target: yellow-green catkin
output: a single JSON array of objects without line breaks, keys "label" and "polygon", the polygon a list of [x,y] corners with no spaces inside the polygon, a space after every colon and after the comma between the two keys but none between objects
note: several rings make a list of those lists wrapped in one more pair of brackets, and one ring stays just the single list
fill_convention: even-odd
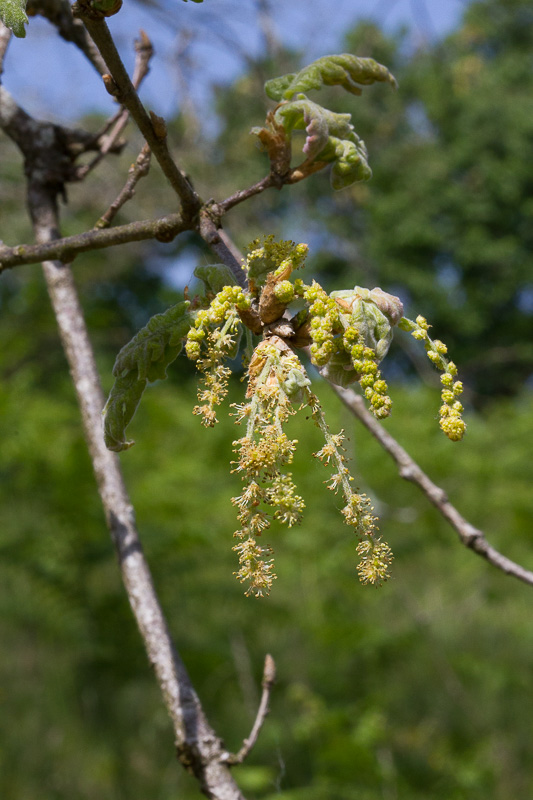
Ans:
[{"label": "yellow-green catkin", "polygon": [[441,397],[442,404],[439,411],[440,427],[449,439],[453,441],[461,440],[466,430],[466,424],[462,418],[463,406],[459,399],[463,391],[463,385],[461,381],[456,380],[458,371],[455,363],[444,358],[448,348],[441,340],[432,340],[428,334],[429,324],[423,316],[419,315],[414,322],[405,318],[400,321],[399,327],[410,332],[415,339],[423,342],[428,357],[433,364],[442,372],[441,379],[442,388]]},{"label": "yellow-green catkin", "polygon": [[193,410],[194,415],[201,416],[203,425],[211,428],[217,421],[215,408],[221,404],[227,394],[227,385],[231,370],[223,365],[223,361],[231,355],[236,346],[236,337],[241,323],[238,311],[249,307],[249,300],[241,288],[237,286],[227,286],[215,296],[208,309],[202,309],[197,313],[194,324],[187,334],[186,353],[190,359],[196,361],[196,366],[203,376],[198,389],[198,403]]},{"label": "yellow-green catkin", "polygon": [[277,336],[261,343],[256,350],[248,368],[248,403],[235,405],[237,423],[247,420],[246,435],[233,443],[236,458],[233,471],[242,474],[243,492],[231,500],[237,508],[240,527],[234,535],[239,541],[233,548],[238,554],[240,568],[236,575],[240,582],[247,583],[246,593],[259,597],[269,594],[275,575],[273,567],[272,549],[259,543],[259,539],[274,519],[289,526],[300,523],[305,502],[297,493],[291,474],[286,468],[292,461],[297,441],[289,439],[282,427],[290,415],[295,413],[287,388],[291,371],[302,368],[299,360],[288,348],[276,346]]},{"label": "yellow-green catkin", "polygon": [[346,465],[343,444],[345,437],[343,431],[338,434],[331,434],[318,400],[315,395],[309,394],[309,401],[314,421],[323,433],[325,440],[324,446],[314,455],[326,465],[333,465],[334,472],[329,482],[328,488],[336,493],[341,488],[345,499],[345,505],[342,511],[345,523],[351,526],[360,540],[356,549],[360,559],[357,569],[360,581],[365,584],[369,583],[380,585],[390,577],[389,569],[393,556],[391,549],[377,534],[377,521],[370,500],[366,494],[352,489],[351,484],[353,480]]}]

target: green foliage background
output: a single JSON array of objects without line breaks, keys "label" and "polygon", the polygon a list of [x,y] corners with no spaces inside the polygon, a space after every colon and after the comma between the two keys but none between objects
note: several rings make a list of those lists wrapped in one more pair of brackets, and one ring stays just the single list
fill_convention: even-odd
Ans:
[{"label": "green foliage background", "polygon": [[[235,773],[246,795],[257,800],[507,799],[533,796],[530,684],[532,666],[531,589],[511,580],[466,550],[417,490],[399,479],[393,465],[322,383],[317,385],[334,429],[347,429],[355,472],[376,505],[385,538],[394,548],[393,579],[378,591],[357,583],[354,545],[324,484],[327,472],[308,455],[320,446],[313,424],[300,420],[292,434],[301,441],[293,472],[309,507],[302,528],[272,532],[279,578],[268,601],[246,600],[232,575],[234,512],[229,500],[240,484],[230,473],[231,442],[239,432],[227,418],[208,432],[190,415],[194,400],[193,368],[183,359],[173,366],[170,380],[147,391],[131,432],[138,445],[121,457],[148,557],[173,632],[211,721],[230,749],[237,750],[250,729],[256,709],[264,654],[270,651],[279,666],[271,712],[254,753]],[[531,569],[533,397],[523,380],[531,373],[532,313],[524,299],[532,284],[530,165],[533,145],[530,5],[524,0],[492,0],[472,5],[460,30],[444,42],[412,56],[372,25],[350,32],[345,50],[372,56],[391,67],[400,81],[400,94],[376,88],[353,100],[354,124],[369,146],[374,181],[332,196],[326,175],[254,200],[227,218],[241,246],[266,230],[310,242],[315,253],[313,268],[329,290],[363,284],[403,293],[410,314],[424,313],[466,371],[472,404],[466,441],[455,446],[440,434],[435,418],[439,390],[411,378],[419,367],[408,351],[397,348],[389,380],[395,407],[387,425],[460,509],[503,552]],[[9,800],[197,798],[198,788],[176,763],[170,727],[123,591],[81,433],[78,413],[38,267],[23,267],[1,276],[0,302],[0,796]],[[115,353],[149,317],[179,299],[162,278],[173,259],[193,252],[201,264],[206,259],[200,244],[186,237],[169,246],[132,245],[110,255],[87,254],[73,265],[107,389]],[[233,89],[218,91],[221,134],[200,147],[185,116],[170,123],[173,144],[204,194],[211,196],[214,168],[218,179],[217,199],[263,176],[266,166],[247,131],[264,117],[263,79],[299,66],[295,54],[282,53],[276,65],[259,63]],[[133,134],[131,150],[92,179],[91,188],[73,186],[65,213],[65,234],[89,228],[116,194],[138,144]],[[8,245],[30,240],[17,154],[2,138],[0,165],[3,234]],[[173,201],[154,169],[119,221],[164,213]],[[243,389],[236,376],[231,392],[235,400]]]},{"label": "green foliage background", "polygon": [[[319,444],[312,424],[298,426],[299,449],[294,473],[309,506],[303,527],[273,534],[279,578],[268,601],[247,600],[232,576],[234,515],[229,500],[237,485],[228,464],[235,427],[227,420],[208,432],[189,417],[194,398],[191,381],[181,386],[160,386],[149,391],[133,430],[138,445],[122,459],[155,580],[174,633],[212,721],[230,748],[237,749],[253,720],[264,653],[274,654],[279,674],[270,716],[252,758],[236,772],[244,789],[256,798],[375,798],[380,796],[497,798],[528,797],[533,789],[528,688],[531,668],[530,591],[464,550],[415,488],[402,483],[369,435],[359,429],[322,384],[332,425],[349,430],[355,467],[381,515],[383,533],[396,553],[393,579],[379,591],[360,586],[356,579],[354,543],[335,506],[335,498],[323,488],[324,469],[308,456]],[[32,371],[26,368],[1,388],[2,442],[0,465],[3,518],[0,551],[0,632],[3,654],[0,664],[0,788],[3,797],[87,798],[196,797],[198,792],[174,762],[171,730],[131,617],[97,499],[73,400],[67,384],[52,397],[43,389],[28,391]],[[471,419],[466,446],[458,450],[435,430],[433,392],[397,387],[395,414],[387,425],[453,497],[461,511],[488,531],[492,542],[517,560],[530,564],[531,395],[500,402]]]}]

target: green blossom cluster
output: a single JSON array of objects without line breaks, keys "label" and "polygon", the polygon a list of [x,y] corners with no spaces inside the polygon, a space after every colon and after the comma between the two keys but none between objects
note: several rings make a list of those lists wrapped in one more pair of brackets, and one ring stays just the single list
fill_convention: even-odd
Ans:
[{"label": "green blossom cluster", "polygon": [[393,553],[378,534],[370,498],[353,488],[343,449],[344,433],[332,435],[296,350],[305,349],[325,377],[342,387],[358,382],[376,418],[389,416],[392,404],[379,365],[388,352],[395,326],[423,341],[429,359],[442,371],[442,402],[439,425],[451,440],[461,439],[465,429],[458,398],[463,389],[454,364],[445,359],[446,345],[429,337],[427,320],[420,316],[414,322],[403,317],[401,300],[377,288],[371,290],[361,287],[329,294],[315,281],[309,285],[291,274],[304,264],[308,246],[266,238],[254,241],[244,265],[247,276],[248,289],[225,284],[226,275],[216,275],[216,264],[198,275],[206,284],[207,298],[194,301],[190,315],[193,321],[186,338],[186,352],[203,375],[194,412],[202,417],[203,424],[210,427],[216,423],[215,407],[225,398],[230,371],[223,362],[236,356],[241,330],[246,329],[249,344],[253,335],[262,337],[255,349],[249,347],[248,386],[245,403],[233,405],[237,424],[246,422],[246,434],[234,442],[233,472],[241,475],[242,492],[233,499],[239,522],[234,549],[239,556],[238,580],[247,584],[246,595],[267,596],[274,580],[273,551],[262,539],[274,520],[290,527],[301,522],[304,502],[297,492],[289,469],[297,442],[288,438],[283,426],[299,407],[308,407],[326,442],[314,456],[334,469],[327,488],[344,496],[342,515],[359,541],[357,549],[360,559],[357,571],[361,582],[379,584],[388,578]]}]

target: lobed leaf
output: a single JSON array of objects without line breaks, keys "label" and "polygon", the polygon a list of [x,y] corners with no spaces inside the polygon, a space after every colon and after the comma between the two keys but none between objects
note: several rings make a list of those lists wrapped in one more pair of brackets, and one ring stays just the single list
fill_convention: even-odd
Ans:
[{"label": "lobed leaf", "polygon": [[226,264],[214,264],[210,265],[204,265],[196,267],[193,274],[204,283],[205,294],[210,293],[217,295],[225,286],[232,285],[237,285],[236,279],[231,269]]},{"label": "lobed leaf", "polygon": [[403,307],[399,298],[389,294],[378,288],[370,290],[356,285],[353,290],[333,291],[330,296],[334,299],[341,301],[341,307],[349,308],[351,313],[349,319],[357,328],[363,337],[365,345],[374,350],[378,363],[385,357],[389,349],[393,335],[393,327],[397,322],[403,311]]},{"label": "lobed leaf", "polygon": [[321,57],[295,74],[291,73],[267,81],[265,85],[266,94],[275,101],[290,100],[294,94],[333,85],[340,85],[350,93],[360,95],[361,91],[358,85],[369,85],[375,82],[387,82],[396,87],[396,80],[386,67],[370,58],[360,58],[350,54],[342,54]]},{"label": "lobed leaf", "polygon": [[140,380],[133,370],[124,376],[116,379],[111,390],[110,394],[103,412],[104,416],[104,440],[107,448],[115,452],[119,452],[130,448],[134,444],[134,440],[126,440],[125,432],[135,413],[147,384],[147,380]]},{"label": "lobed leaf", "polygon": [[109,449],[117,452],[130,448],[135,442],[126,440],[125,431],[135,413],[147,383],[166,378],[167,367],[174,361],[181,351],[184,339],[191,325],[192,318],[188,310],[190,302],[184,301],[173,306],[163,313],[155,315],[118,354],[113,370],[115,380],[104,410],[104,437],[106,445]]},{"label": "lobed leaf", "polygon": [[305,154],[310,158],[315,158],[327,145],[330,134],[344,140],[355,136],[350,114],[333,112],[310,100],[303,93],[294,101],[282,104],[275,110],[275,121],[281,124],[288,135],[294,130],[306,130],[307,138],[303,149]]},{"label": "lobed leaf", "polygon": [[136,370],[139,380],[146,380],[150,382],[166,378],[166,368],[180,354],[182,347],[182,341],[185,337],[191,325],[191,316],[188,312],[189,302],[183,301],[173,306],[166,311],[151,318],[145,327],[141,329],[129,343],[122,348],[117,357],[112,373],[116,377],[124,377],[128,372]]},{"label": "lobed leaf", "polygon": [[320,369],[320,374],[329,381],[341,387],[345,388],[357,382],[358,376],[353,367],[350,356],[346,351],[340,350],[333,354],[326,365]]},{"label": "lobed leaf", "polygon": [[25,11],[26,7],[26,0],[0,0],[0,18],[7,27],[11,29],[16,37],[21,38],[25,38],[26,32],[24,25],[29,22]]},{"label": "lobed leaf", "polygon": [[295,130],[305,130],[307,135],[303,149],[308,161],[333,162],[331,177],[332,187],[337,190],[344,188],[357,181],[369,180],[372,175],[365,143],[355,132],[351,122],[351,115],[331,111],[310,100],[303,95],[299,95],[297,100],[281,104],[275,112],[275,120],[282,124],[288,134]]}]

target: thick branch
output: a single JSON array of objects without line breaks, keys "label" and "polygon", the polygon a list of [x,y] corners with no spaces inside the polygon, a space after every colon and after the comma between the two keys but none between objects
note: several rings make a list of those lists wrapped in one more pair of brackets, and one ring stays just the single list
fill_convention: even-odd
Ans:
[{"label": "thick branch", "polygon": [[488,543],[483,532],[475,527],[465,519],[449,501],[443,489],[434,484],[418,465],[401,446],[368,411],[362,398],[354,392],[331,384],[333,389],[351,411],[371,433],[391,456],[397,465],[401,477],[417,485],[439,512],[455,530],[464,545],[483,557],[493,565],[507,574],[511,575],[528,584],[533,585],[533,573],[505,557]]},{"label": "thick branch", "polygon": [[118,559],[128,597],[151,664],[154,668],[174,729],[178,756],[186,768],[193,771],[206,795],[217,800],[244,800],[228,769],[221,761],[224,751],[221,742],[209,725],[184,665],[174,647],[154,587],[135,524],[133,510],[122,479],[117,456],[108,451],[104,444],[101,423],[101,413],[104,401],[92,352],[70,268],[58,262],[43,262],[43,268],[82,413],[83,423],[100,495],[108,524],[117,552]]},{"label": "thick branch", "polygon": [[88,31],[104,59],[117,89],[117,99],[129,111],[158,161],[165,175],[181,200],[184,214],[191,218],[198,212],[201,202],[188,180],[176,165],[169,152],[163,122],[155,128],[153,122],[144,108],[124,66],[104,19],[95,19],[91,8],[84,0],[80,0],[73,8],[76,14],[81,17]]},{"label": "thick branch", "polygon": [[152,239],[168,242],[180,233],[190,229],[190,225],[184,223],[179,214],[171,214],[158,219],[139,221],[108,229],[94,230],[37,245],[21,245],[11,248],[0,245],[0,273],[6,269],[25,264],[36,263],[50,259],[60,259],[65,262],[70,262],[77,254],[91,250],[101,249],[131,242]]},{"label": "thick branch", "polygon": [[[107,154],[115,147],[121,133],[129,121],[129,111],[122,107],[106,125],[104,132],[97,139],[99,151],[90,163],[78,168],[77,177],[81,180],[104,159]],[[154,51],[150,39],[143,30],[140,30],[140,38],[134,44],[136,56],[132,80],[132,84],[137,91],[149,71],[149,65]]]},{"label": "thick branch", "polygon": [[242,267],[242,255],[232,240],[218,225],[212,218],[210,213],[210,209],[204,207],[201,212],[200,217],[199,233],[203,239],[216,254],[224,264],[230,268],[233,273],[238,284],[245,289],[246,286],[246,278],[245,273]]},{"label": "thick branch", "polygon": [[[204,794],[213,800],[245,800],[224,761],[225,751],[220,740],[210,726],[185,668],[172,642],[166,621],[159,603],[135,524],[133,509],[126,491],[119,466],[118,458],[105,447],[102,429],[101,415],[104,399],[92,350],[70,267],[58,261],[44,260],[43,267],[48,289],[79,402],[85,434],[106,518],[116,549],[126,591],[151,664],[154,669],[173,725],[178,755],[184,767],[195,775]],[[70,162],[67,141],[49,136],[50,126],[36,121],[12,108],[7,116],[9,123],[7,132],[21,148],[25,157],[28,182],[28,203],[38,247],[47,248],[59,234],[57,196],[69,174]],[[25,141],[24,133],[31,122],[33,137],[31,142]],[[50,157],[56,167],[50,172],[41,166]],[[113,231],[100,231],[99,236]]]}]

